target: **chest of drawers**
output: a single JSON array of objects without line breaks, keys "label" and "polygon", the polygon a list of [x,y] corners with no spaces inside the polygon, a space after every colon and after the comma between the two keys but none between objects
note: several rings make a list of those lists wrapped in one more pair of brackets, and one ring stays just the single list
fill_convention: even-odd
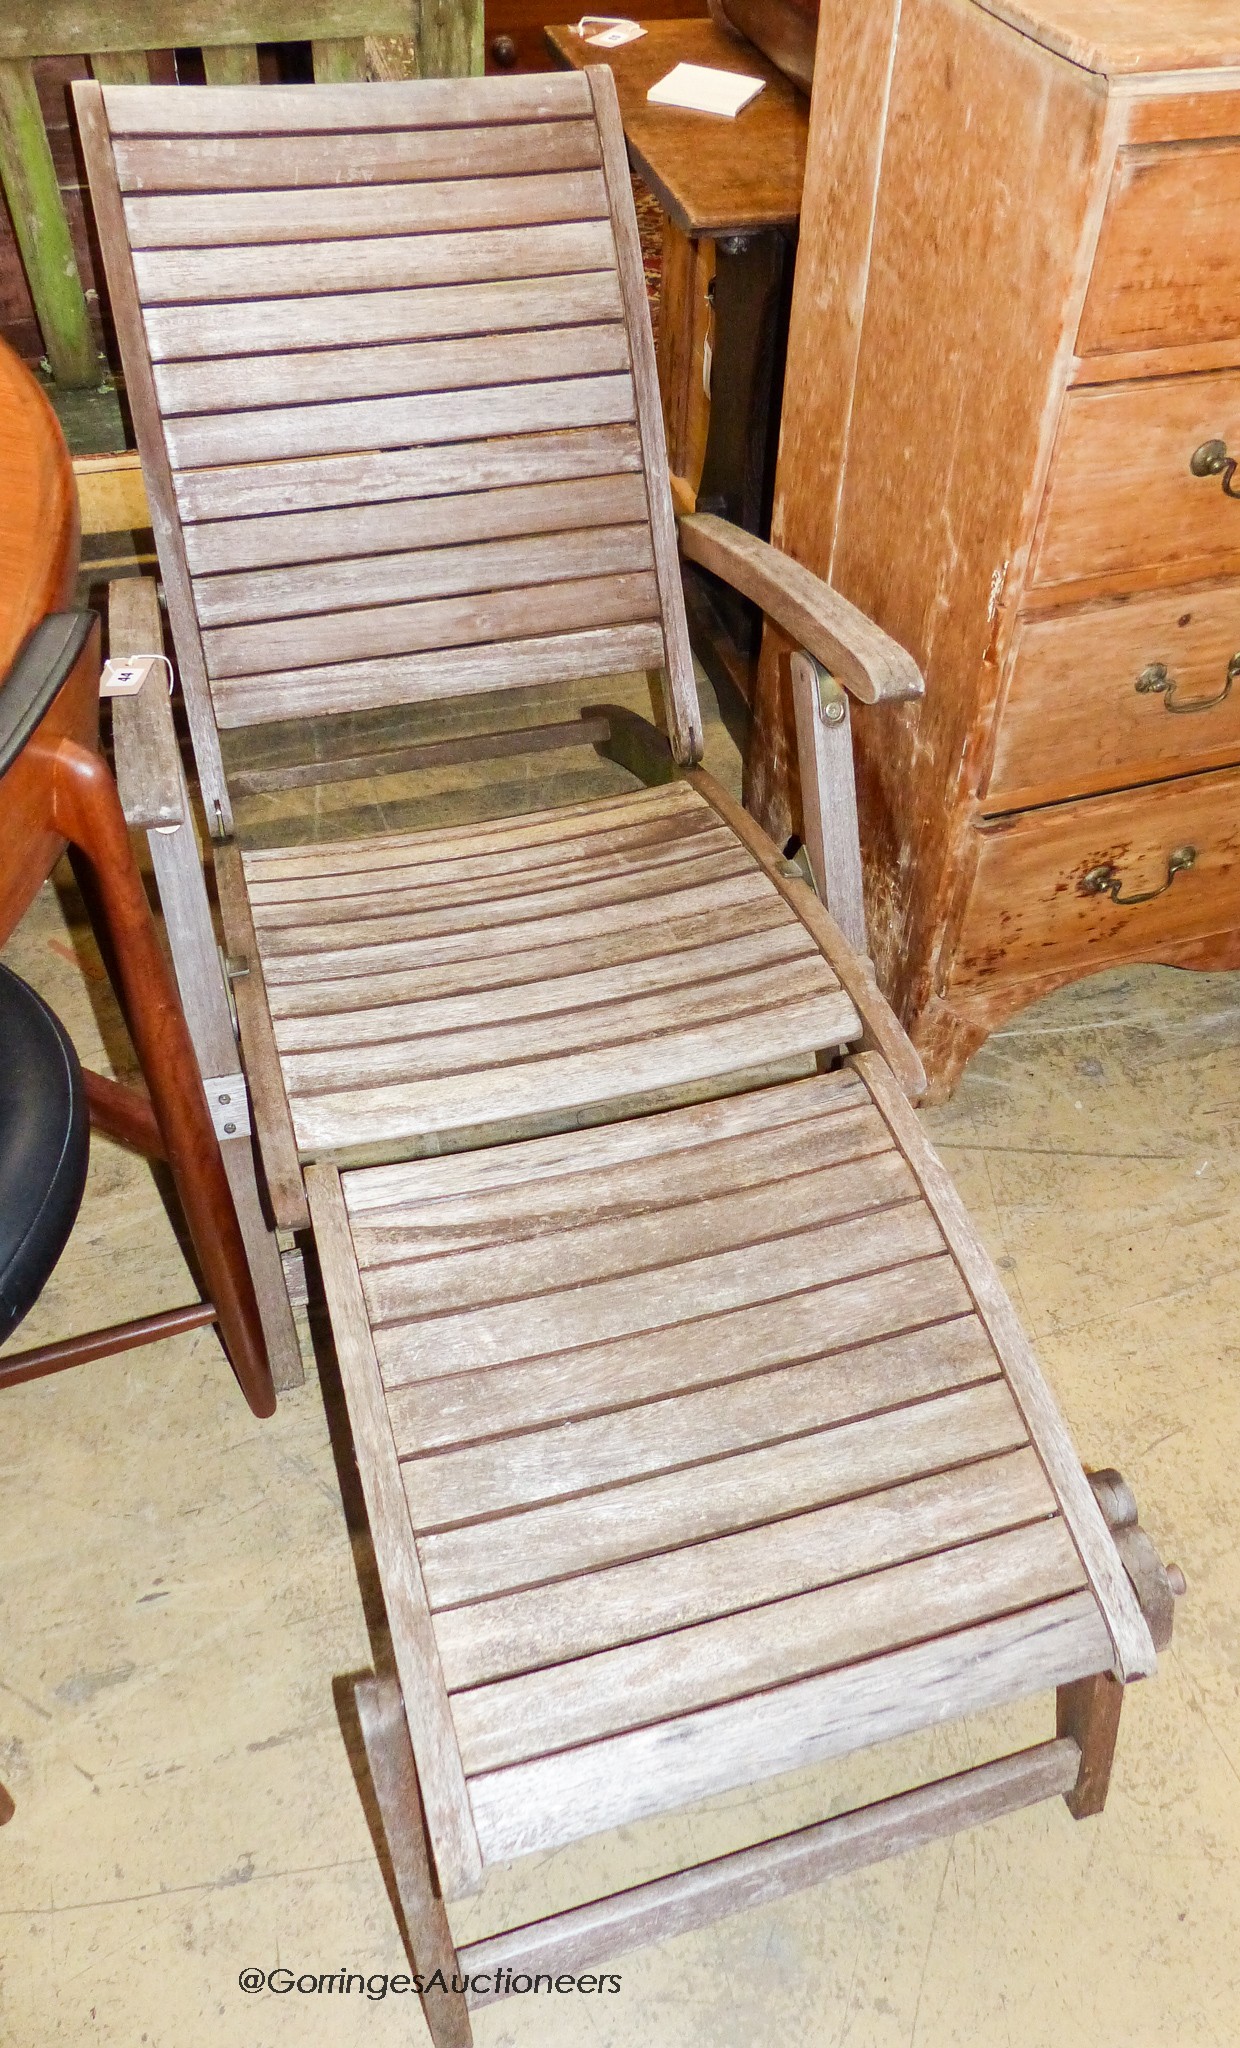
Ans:
[{"label": "chest of drawers", "polygon": [[[1024,1003],[1075,976],[1138,958],[1200,967],[1240,966],[1240,463],[1240,207],[1240,7],[1218,0],[823,0],[772,535],[880,620],[923,664],[928,695],[922,708],[855,720],[871,937],[880,978],[902,1011],[941,1099],[984,1036]],[[784,651],[767,631],[747,800],[778,834],[796,830]]]}]

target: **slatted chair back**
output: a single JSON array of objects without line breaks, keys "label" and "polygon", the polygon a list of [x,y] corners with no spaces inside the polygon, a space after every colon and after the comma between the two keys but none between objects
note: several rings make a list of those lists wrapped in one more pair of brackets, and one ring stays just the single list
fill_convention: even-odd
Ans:
[{"label": "slatted chair back", "polygon": [[149,84],[152,72],[180,74],[180,59],[196,50],[208,85],[259,83],[259,46],[308,42],[316,83],[408,74],[388,66],[413,61],[419,75],[435,77],[482,69],[483,0],[455,0],[451,8],[419,7],[414,0],[232,0],[225,7],[217,0],[118,0],[85,9],[74,0],[6,0],[0,15],[0,174],[46,354],[56,380],[67,387],[96,387],[101,367],[79,265],[86,241],[70,229],[62,182],[44,120],[34,66],[43,59],[85,58],[100,84]]},{"label": "slatted chair back", "polygon": [[665,670],[672,745],[682,762],[698,757],[701,731],[681,595],[656,376],[631,188],[610,71],[412,84],[185,92],[77,86],[75,97],[206,802],[230,821],[216,730],[657,667]]}]

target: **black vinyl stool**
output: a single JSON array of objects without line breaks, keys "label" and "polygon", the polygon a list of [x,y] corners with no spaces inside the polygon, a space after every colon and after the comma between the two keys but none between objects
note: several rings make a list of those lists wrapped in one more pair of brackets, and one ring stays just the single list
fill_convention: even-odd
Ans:
[{"label": "black vinyl stool", "polygon": [[0,1343],[7,1339],[39,1297],[70,1235],[83,1196],[89,1156],[89,1116],[80,1065],[71,1041],[57,1017],[36,992],[7,968],[0,964],[0,1243]]}]

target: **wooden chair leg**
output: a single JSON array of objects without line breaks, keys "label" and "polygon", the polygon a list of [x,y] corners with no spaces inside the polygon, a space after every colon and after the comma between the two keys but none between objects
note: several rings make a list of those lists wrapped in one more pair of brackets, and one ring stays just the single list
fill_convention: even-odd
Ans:
[{"label": "wooden chair leg", "polygon": [[1070,1812],[1077,1820],[1099,1814],[1104,1809],[1115,1751],[1124,1692],[1123,1683],[1105,1673],[1061,1686],[1057,1693],[1057,1734],[1077,1741],[1082,1756],[1076,1784],[1063,1796]]},{"label": "wooden chair leg", "polygon": [[165,1150],[230,1362],[251,1410],[260,1417],[275,1413],[275,1394],[245,1248],[185,1020],[159,944],[117,794],[109,772],[97,755],[68,740],[55,747],[54,784],[55,827],[70,841],[71,855],[88,907],[101,923],[100,938],[115,964],[118,993],[146,1081]]},{"label": "wooden chair leg", "polygon": [[472,2031],[464,1993],[451,1987],[459,1980],[457,1954],[445,1908],[432,1872],[417,1772],[399,1685],[393,1680],[368,1679],[357,1683],[355,1694],[362,1735],[412,1951],[415,1971],[423,1980],[441,1973],[447,1989],[429,1988],[422,1993],[423,2010],[435,2048],[472,2048]]}]

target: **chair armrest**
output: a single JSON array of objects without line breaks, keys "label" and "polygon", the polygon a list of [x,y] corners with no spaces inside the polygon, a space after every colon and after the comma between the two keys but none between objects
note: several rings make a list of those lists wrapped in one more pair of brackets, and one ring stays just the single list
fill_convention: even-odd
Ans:
[{"label": "chair armrest", "polygon": [[[116,779],[124,815],[131,828],[157,830],[174,828],[186,819],[183,772],[164,670],[157,664],[136,696],[113,698],[113,744]],[[164,643],[156,583],[149,577],[115,579],[108,588],[108,624],[109,656],[158,652]]]},{"label": "chair armrest", "polygon": [[924,696],[924,681],[912,656],[869,618],[815,574],[778,549],[725,520],[712,515],[696,514],[678,520],[682,555],[727,582],[742,595],[756,602],[775,624],[826,667],[860,702],[871,703],[916,699]]}]

